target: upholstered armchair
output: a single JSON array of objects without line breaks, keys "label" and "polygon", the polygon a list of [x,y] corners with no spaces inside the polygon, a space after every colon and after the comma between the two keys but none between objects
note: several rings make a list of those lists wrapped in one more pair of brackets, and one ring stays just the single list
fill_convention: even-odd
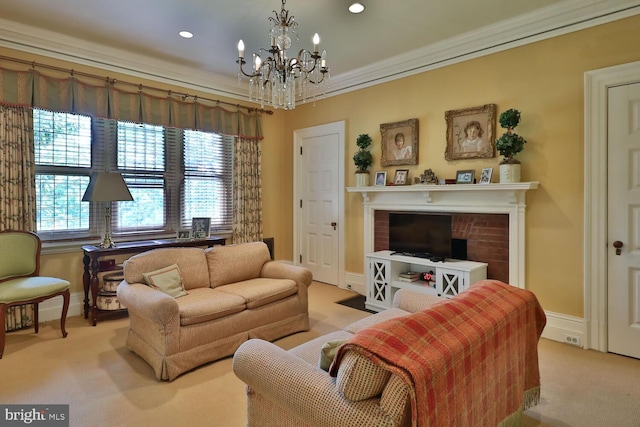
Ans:
[{"label": "upholstered armchair", "polygon": [[34,329],[37,334],[39,329],[38,312],[38,304],[47,299],[62,295],[63,299],[63,306],[61,315],[60,328],[64,339],[67,335],[65,325],[70,297],[70,282],[57,278],[39,276],[40,263],[41,241],[35,233],[29,232],[5,230],[0,233],[0,360],[3,355],[6,336],[5,326],[7,309],[12,306],[34,303]]}]

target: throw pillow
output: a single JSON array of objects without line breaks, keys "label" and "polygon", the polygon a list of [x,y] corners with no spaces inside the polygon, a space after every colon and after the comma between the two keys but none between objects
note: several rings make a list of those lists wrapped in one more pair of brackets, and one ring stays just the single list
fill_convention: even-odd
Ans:
[{"label": "throw pillow", "polygon": [[328,371],[334,359],[338,349],[346,340],[335,340],[324,343],[321,348],[321,352],[319,362],[319,368],[325,371]]},{"label": "throw pillow", "polygon": [[175,264],[147,273],[142,273],[146,284],[153,288],[163,292],[175,298],[187,295],[187,293],[184,288],[181,274],[177,264]]}]

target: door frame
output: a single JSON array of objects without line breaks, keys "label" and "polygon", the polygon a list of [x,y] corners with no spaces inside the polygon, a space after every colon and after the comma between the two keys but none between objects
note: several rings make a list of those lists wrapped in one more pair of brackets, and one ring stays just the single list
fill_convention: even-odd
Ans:
[{"label": "door frame", "polygon": [[345,262],[345,175],[345,155],[346,121],[335,122],[302,129],[294,130],[293,157],[294,178],[293,187],[293,260],[295,265],[300,265],[299,256],[301,252],[300,243],[300,224],[301,224],[299,203],[300,199],[300,191],[299,186],[301,181],[300,174],[300,150],[302,146],[302,142],[304,138],[333,134],[339,134],[338,143],[338,198],[338,247],[339,252],[338,257],[338,281],[337,286],[341,288],[346,288]]},{"label": "door frame", "polygon": [[584,335],[585,339],[584,348],[608,352],[607,276],[608,272],[607,255],[608,246],[607,237],[607,180],[608,168],[607,152],[608,138],[607,133],[608,91],[610,87],[640,82],[640,61],[626,64],[585,72],[585,91],[584,106],[585,110],[584,131],[584,231]]}]

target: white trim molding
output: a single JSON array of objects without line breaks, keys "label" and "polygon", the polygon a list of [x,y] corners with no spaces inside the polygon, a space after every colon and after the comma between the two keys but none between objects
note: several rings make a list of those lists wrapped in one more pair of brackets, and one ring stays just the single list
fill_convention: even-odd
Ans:
[{"label": "white trim molding", "polygon": [[347,192],[358,192],[362,194],[364,212],[363,249],[365,254],[374,252],[375,210],[385,210],[493,214],[509,214],[509,284],[525,289],[525,192],[538,188],[539,182],[521,182],[523,183],[481,185],[475,184],[390,186],[348,187]]},{"label": "white trim molding", "polygon": [[607,321],[607,189],[607,142],[607,126],[608,88],[640,81],[640,61],[632,63],[586,72],[584,78],[585,95],[584,128],[585,139],[584,144],[584,292],[585,332],[584,347],[598,350],[604,352],[608,352]]}]

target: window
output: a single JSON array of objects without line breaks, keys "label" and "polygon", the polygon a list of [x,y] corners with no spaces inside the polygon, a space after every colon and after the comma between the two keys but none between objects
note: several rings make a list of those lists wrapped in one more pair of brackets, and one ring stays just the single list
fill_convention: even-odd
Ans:
[{"label": "window", "polygon": [[36,162],[37,229],[43,239],[51,240],[97,236],[104,232],[105,204],[81,202],[92,172],[108,170],[121,172],[135,201],[112,203],[111,225],[114,235],[125,235],[133,237],[171,235],[181,228],[191,228],[191,217],[211,217],[212,231],[229,232],[232,226],[232,184],[233,138],[205,132],[167,128],[159,126],[93,118],[69,113],[57,113],[34,109],[34,135]]}]

